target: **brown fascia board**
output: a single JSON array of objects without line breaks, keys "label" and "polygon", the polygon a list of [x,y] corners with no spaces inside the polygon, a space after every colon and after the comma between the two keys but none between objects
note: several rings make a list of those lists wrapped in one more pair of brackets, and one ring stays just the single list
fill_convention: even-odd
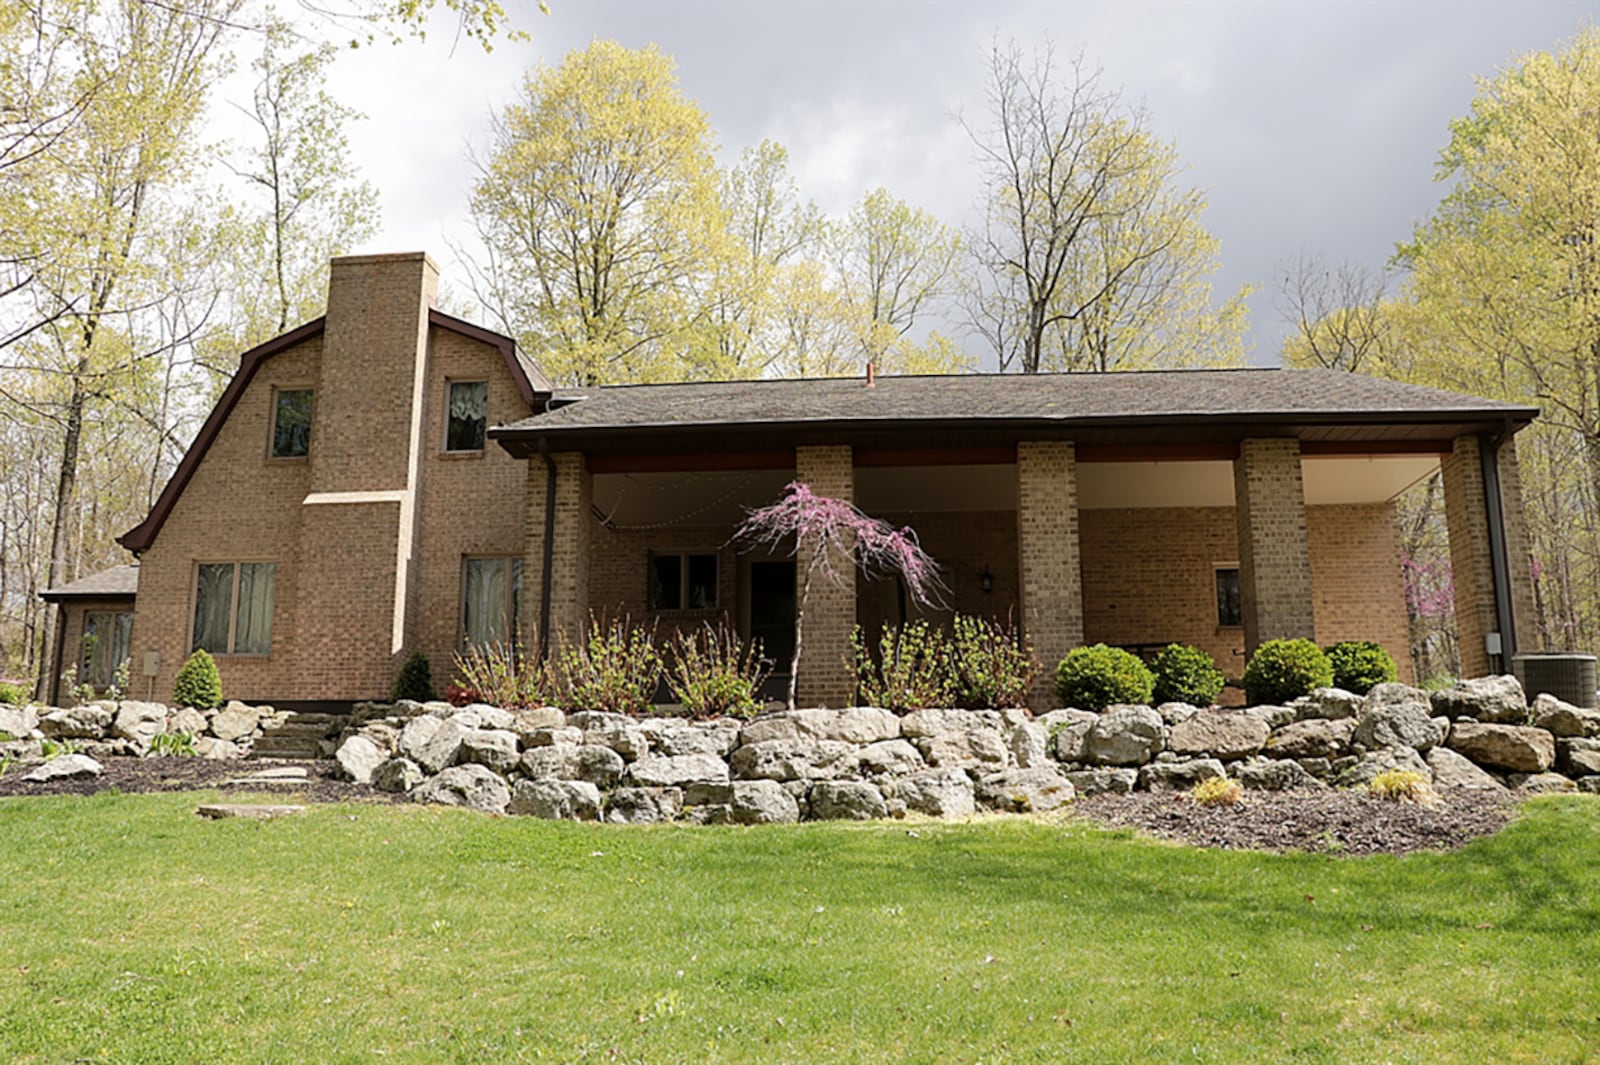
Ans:
[{"label": "brown fascia board", "polygon": [[728,424],[706,423],[646,424],[545,429],[533,426],[498,427],[488,432],[513,457],[529,458],[543,450],[583,450],[588,447],[616,447],[643,440],[658,450],[669,436],[717,449],[716,442],[735,447],[751,436],[760,440],[764,449],[823,438],[844,442],[852,438],[896,437],[929,432],[945,437],[976,433],[1011,439],[1073,439],[1081,433],[1109,430],[1203,429],[1295,437],[1298,427],[1347,426],[1369,428],[1388,426],[1474,425],[1481,431],[1514,434],[1539,415],[1536,407],[1492,410],[1438,410],[1402,412],[1285,412],[1230,415],[1198,414],[1083,416],[1066,419],[961,417],[952,418],[860,420],[844,419]]},{"label": "brown fascia board", "polygon": [[[228,385],[145,520],[138,526],[117,538],[118,543],[136,555],[148,549],[226,421],[248,387],[261,363],[275,355],[323,332],[326,322],[325,315],[257,346],[241,356],[239,369]],[[550,394],[551,384],[536,365],[522,359],[513,339],[429,308],[428,324],[489,345],[500,351],[530,411],[537,409]]]}]

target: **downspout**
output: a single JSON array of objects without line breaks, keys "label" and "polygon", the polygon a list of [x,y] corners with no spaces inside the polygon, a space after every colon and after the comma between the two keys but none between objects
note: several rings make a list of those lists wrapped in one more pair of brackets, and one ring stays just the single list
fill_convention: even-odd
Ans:
[{"label": "downspout", "polygon": [[1479,434],[1479,447],[1493,588],[1495,597],[1496,618],[1501,636],[1501,671],[1507,673],[1517,649],[1515,622],[1512,611],[1508,558],[1498,461],[1501,443],[1511,435],[1509,425],[1497,434]]},{"label": "downspout", "polygon": [[556,485],[557,469],[549,452],[547,440],[540,440],[540,455],[546,467],[546,484],[541,576],[541,594],[538,638],[540,642],[539,656],[541,661],[547,660],[552,641],[550,633],[551,601],[553,582],[553,541],[555,525]]}]

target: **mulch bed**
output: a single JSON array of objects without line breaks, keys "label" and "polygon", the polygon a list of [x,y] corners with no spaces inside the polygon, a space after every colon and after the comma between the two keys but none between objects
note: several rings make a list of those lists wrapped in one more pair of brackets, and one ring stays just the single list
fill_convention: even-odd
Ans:
[{"label": "mulch bed", "polygon": [[[1483,791],[1448,791],[1437,805],[1425,806],[1394,802],[1351,790],[1246,793],[1245,800],[1235,806],[1203,806],[1175,793],[1104,794],[1080,799],[1071,806],[1073,816],[1108,827],[1125,827],[1201,847],[1279,851],[1294,850],[1345,855],[1402,854],[1419,850],[1451,850],[1500,830],[1514,815],[1514,802],[1505,796]],[[184,757],[130,758],[105,758],[103,775],[40,784],[23,782],[21,766],[0,777],[0,797],[49,794],[138,793],[214,790],[230,793],[268,793],[307,802],[405,802],[407,798],[337,778],[335,762],[221,761]],[[307,779],[284,784],[230,783],[267,769],[291,765],[305,767]]]}]

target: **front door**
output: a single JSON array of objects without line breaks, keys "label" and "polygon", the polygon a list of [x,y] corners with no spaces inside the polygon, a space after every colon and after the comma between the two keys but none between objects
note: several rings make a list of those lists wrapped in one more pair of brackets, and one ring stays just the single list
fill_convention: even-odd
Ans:
[{"label": "front door", "polygon": [[796,594],[796,566],[793,560],[760,561],[748,561],[748,634],[751,639],[760,641],[763,656],[773,662],[775,674],[782,674],[786,679],[795,648]]}]

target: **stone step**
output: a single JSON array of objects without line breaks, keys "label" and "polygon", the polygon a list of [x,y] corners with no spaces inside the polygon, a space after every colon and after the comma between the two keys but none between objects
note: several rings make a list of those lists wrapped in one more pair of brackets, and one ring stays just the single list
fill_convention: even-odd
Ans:
[{"label": "stone step", "polygon": [[263,737],[255,742],[250,753],[251,759],[262,759],[266,758],[294,760],[321,759],[328,756],[324,749],[322,740],[315,738]]},{"label": "stone step", "polygon": [[324,713],[291,713],[279,723],[264,728],[262,736],[255,741],[251,753],[252,758],[314,759],[329,757],[332,743],[348,724],[348,716]]}]

